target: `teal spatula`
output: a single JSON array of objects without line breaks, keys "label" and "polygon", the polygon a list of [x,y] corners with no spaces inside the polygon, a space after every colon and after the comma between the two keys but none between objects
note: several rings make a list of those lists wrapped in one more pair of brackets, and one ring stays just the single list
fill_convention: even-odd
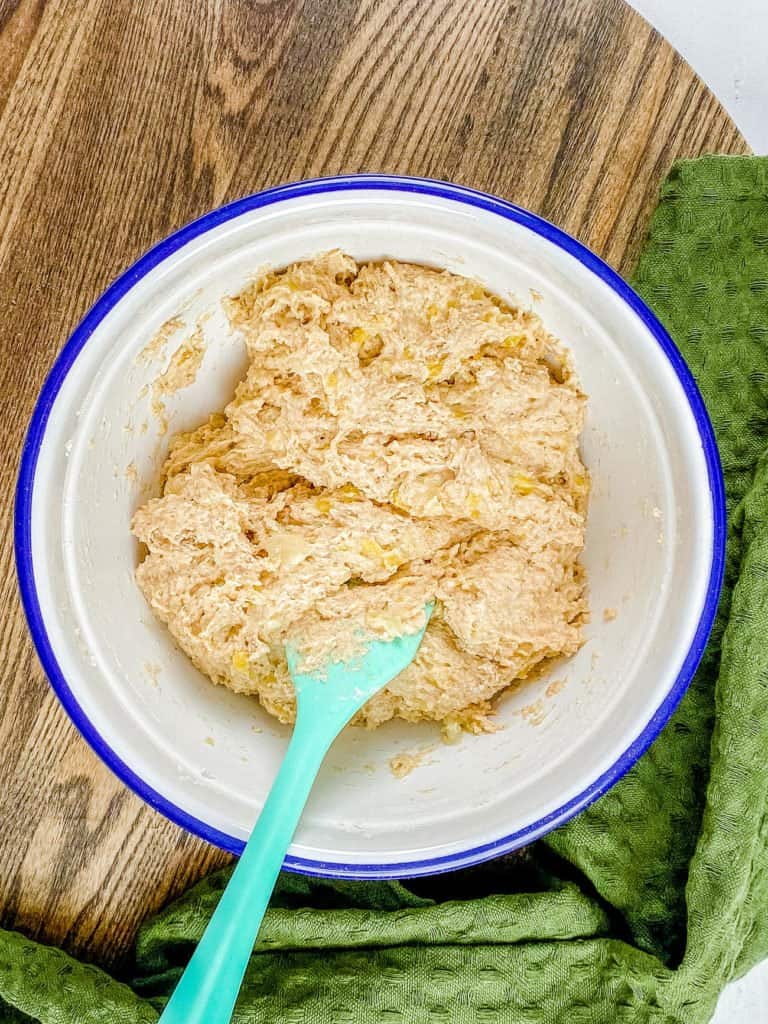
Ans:
[{"label": "teal spatula", "polygon": [[[293,734],[284,759],[254,829],[205,932],[161,1016],[160,1024],[225,1024],[229,1022],[258,932],[278,875],[320,765],[333,740],[365,702],[400,673],[415,658],[427,624],[418,632],[386,642],[372,641],[363,654],[350,663],[334,662],[315,673],[303,674],[297,671],[298,655],[289,646],[285,652],[297,695],[297,715]],[[425,608],[427,622],[432,612],[432,603]]]}]

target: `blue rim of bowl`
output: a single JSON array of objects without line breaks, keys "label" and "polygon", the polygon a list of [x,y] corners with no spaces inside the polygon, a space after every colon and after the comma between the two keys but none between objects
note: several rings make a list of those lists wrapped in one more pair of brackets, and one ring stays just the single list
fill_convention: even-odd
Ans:
[{"label": "blue rim of bowl", "polygon": [[113,282],[81,321],[58,356],[38,398],[24,445],[17,488],[14,527],[15,556],[22,600],[37,653],[53,688],[77,729],[97,754],[132,791],[174,823],[234,855],[242,852],[244,843],[185,812],[147,784],[111,749],[84,713],[65,678],[52,649],[36,591],[32,562],[31,515],[35,471],[50,412],[65,378],[96,327],[137,282],[185,244],[221,224],[250,211],[290,199],[324,193],[374,189],[414,193],[454,201],[487,211],[519,224],[566,251],[610,287],[638,317],[658,343],[679,379],[697,426],[707,466],[713,518],[713,546],[709,582],[702,612],[687,654],[675,682],[641,733],[608,769],[578,795],[547,816],[496,840],[449,854],[396,863],[376,864],[341,863],[287,855],[284,868],[309,875],[342,878],[404,878],[465,868],[512,851],[534,841],[583,810],[616,783],[651,745],[678,705],[701,659],[717,610],[724,572],[726,529],[725,497],[721,465],[713,429],[699,390],[686,363],[664,327],[631,287],[607,264],[574,238],[535,214],[489,194],[438,180],[382,175],[355,175],[306,180],[276,187],[248,196],[205,214],[158,243]]}]

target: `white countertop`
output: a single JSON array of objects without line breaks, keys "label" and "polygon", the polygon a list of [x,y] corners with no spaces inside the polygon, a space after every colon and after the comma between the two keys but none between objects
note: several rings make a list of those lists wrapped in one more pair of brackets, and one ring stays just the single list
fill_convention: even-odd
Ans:
[{"label": "white countertop", "polygon": [[659,30],[686,59],[724,105],[756,153],[768,154],[768,0],[628,0],[631,4]]},{"label": "white countertop", "polygon": [[[629,0],[681,53],[722,102],[755,152],[768,154],[768,0]],[[712,1024],[766,1024],[768,1020],[768,960],[723,992]]]}]

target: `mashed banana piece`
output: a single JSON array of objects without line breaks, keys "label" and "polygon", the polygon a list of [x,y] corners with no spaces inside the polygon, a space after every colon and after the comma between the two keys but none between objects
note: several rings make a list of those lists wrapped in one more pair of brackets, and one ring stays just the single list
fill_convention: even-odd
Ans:
[{"label": "mashed banana piece", "polygon": [[217,683],[254,695],[284,723],[294,719],[294,697],[282,649],[287,638],[300,645],[308,667],[351,653],[360,630],[385,639],[422,627],[425,603],[436,598],[435,610],[415,662],[363,708],[358,719],[373,727],[393,717],[440,720],[447,731],[491,729],[492,698],[547,659],[576,652],[587,610],[580,561],[589,480],[577,448],[585,407],[568,355],[532,312],[510,308],[473,281],[446,272],[391,261],[361,265],[337,251],[264,276],[227,304],[231,325],[245,337],[251,364],[230,405],[195,431],[175,438],[165,467],[163,495],[136,512],[133,532],[148,548],[136,577],[151,607],[199,669]]}]

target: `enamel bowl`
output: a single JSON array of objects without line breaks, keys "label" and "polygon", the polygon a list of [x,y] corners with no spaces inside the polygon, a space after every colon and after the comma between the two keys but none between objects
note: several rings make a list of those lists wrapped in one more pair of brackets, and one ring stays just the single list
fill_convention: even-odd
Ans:
[{"label": "enamel bowl", "polygon": [[[393,722],[373,732],[349,727],[329,752],[285,865],[306,873],[351,877],[413,876],[466,866],[530,842],[573,816],[616,782],[648,747],[678,703],[701,656],[714,616],[721,581],[725,533],[722,479],[712,430],[692,377],[664,329],[632,290],[603,262],[566,234],[530,213],[490,196],[448,184],[416,179],[365,176],[307,181],[262,192],[210,213],[154,247],[110,287],[70,337],[42,390],[24,449],[17,502],[16,539],[20,585],[34,641],[51,683],[84,738],[129,787],[173,821],[221,847],[238,853],[252,828],[290,735],[251,699],[213,686],[197,673],[150,612],[133,578],[139,552],[129,528],[132,512],[153,488],[172,432],[195,426],[227,402],[244,367],[244,349],[230,336],[220,302],[267,266],[279,267],[337,246],[359,259],[387,257],[436,265],[478,279],[501,297],[537,308],[548,328],[571,348],[589,405],[582,450],[594,482],[585,552],[592,616],[582,651],[500,702],[498,732],[442,745],[436,727]],[[200,320],[205,336],[205,358],[194,383],[167,399],[168,433],[152,410],[151,385]],[[151,359],[137,357],[172,317],[180,323]],[[396,754],[414,754],[419,763],[406,778],[394,778],[388,762]]]}]

